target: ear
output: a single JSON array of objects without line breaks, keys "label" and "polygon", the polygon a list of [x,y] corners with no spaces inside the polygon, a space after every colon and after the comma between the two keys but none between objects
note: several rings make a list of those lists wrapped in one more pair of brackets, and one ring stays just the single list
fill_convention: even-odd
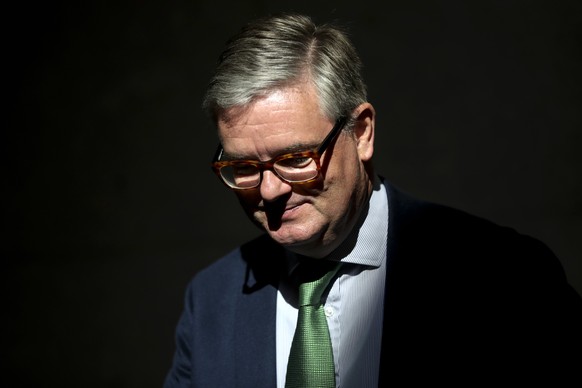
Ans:
[{"label": "ear", "polygon": [[371,160],[373,155],[374,147],[375,112],[375,110],[370,103],[366,102],[358,106],[354,111],[355,122],[353,130],[357,145],[357,150],[360,158],[363,162],[367,162]]}]

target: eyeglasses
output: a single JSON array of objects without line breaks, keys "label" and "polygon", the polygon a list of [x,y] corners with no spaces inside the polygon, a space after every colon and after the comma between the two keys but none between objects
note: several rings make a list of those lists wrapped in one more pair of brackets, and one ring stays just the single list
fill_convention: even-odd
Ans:
[{"label": "eyeglasses", "polygon": [[220,161],[224,151],[220,143],[216,152],[212,166],[213,170],[222,180],[230,188],[242,190],[255,188],[259,186],[262,180],[262,172],[267,169],[272,171],[282,180],[289,183],[307,183],[316,179],[320,172],[320,159],[325,150],[338,135],[347,122],[347,117],[341,117],[336,122],[334,126],[319,146],[314,150],[284,154],[265,162],[250,160],[230,160]]}]

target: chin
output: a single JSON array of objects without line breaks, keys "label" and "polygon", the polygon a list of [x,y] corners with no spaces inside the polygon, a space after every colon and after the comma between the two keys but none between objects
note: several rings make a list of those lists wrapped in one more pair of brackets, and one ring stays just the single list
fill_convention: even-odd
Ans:
[{"label": "chin", "polygon": [[274,241],[287,248],[304,247],[315,242],[320,234],[315,231],[302,229],[303,228],[283,226],[276,230],[267,230],[268,233]]},{"label": "chin", "polygon": [[310,215],[309,221],[305,222],[305,217],[299,219],[283,221],[275,227],[272,224],[271,227],[264,212],[256,212],[252,214],[252,221],[268,234],[274,241],[283,246],[288,248],[299,247],[316,243],[321,240],[321,237],[324,233],[325,229],[323,220],[319,219],[318,214]]}]

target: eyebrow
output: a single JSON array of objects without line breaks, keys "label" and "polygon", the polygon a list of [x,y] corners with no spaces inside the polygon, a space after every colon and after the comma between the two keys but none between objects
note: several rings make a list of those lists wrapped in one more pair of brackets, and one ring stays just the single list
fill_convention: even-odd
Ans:
[{"label": "eyebrow", "polygon": [[[277,158],[279,156],[291,153],[297,153],[307,151],[312,151],[316,149],[319,145],[319,143],[315,144],[296,143],[288,146],[280,150],[273,158]],[[220,160],[223,161],[249,160],[258,160],[256,159],[250,158],[242,154],[230,154],[222,149]]]}]

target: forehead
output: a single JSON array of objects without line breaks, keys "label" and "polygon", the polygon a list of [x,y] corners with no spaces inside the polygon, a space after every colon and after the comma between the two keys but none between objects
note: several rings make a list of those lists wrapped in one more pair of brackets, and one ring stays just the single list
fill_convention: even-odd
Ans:
[{"label": "forehead", "polygon": [[320,142],[331,127],[332,121],[323,115],[320,109],[316,92],[311,84],[305,83],[294,86],[275,90],[264,96],[255,100],[249,106],[226,109],[218,118],[218,125],[219,135],[225,154],[233,156],[262,157],[272,156],[278,153],[303,146],[313,146]]}]

